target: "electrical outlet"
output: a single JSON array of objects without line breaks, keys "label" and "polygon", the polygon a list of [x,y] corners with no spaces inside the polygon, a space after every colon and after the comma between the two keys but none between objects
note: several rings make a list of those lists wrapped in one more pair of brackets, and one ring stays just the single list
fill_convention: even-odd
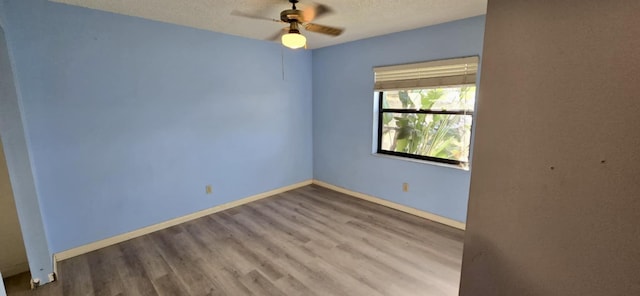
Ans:
[{"label": "electrical outlet", "polygon": [[212,185],[206,185],[205,191],[206,189],[206,194],[212,194]]},{"label": "electrical outlet", "polygon": [[408,183],[404,183],[403,182],[402,187],[403,192],[407,192],[409,191],[409,187]]}]

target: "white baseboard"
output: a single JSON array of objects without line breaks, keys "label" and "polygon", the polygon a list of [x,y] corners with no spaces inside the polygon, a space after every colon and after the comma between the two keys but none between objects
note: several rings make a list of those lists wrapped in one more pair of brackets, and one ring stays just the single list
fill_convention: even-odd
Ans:
[{"label": "white baseboard", "polygon": [[58,262],[57,255],[55,254],[52,255],[53,259],[52,261],[53,263],[53,273],[57,278],[58,272]]},{"label": "white baseboard", "polygon": [[391,208],[436,222],[459,229],[464,230],[466,229],[466,224],[462,222],[417,209],[388,201],[383,199],[351,190],[314,179],[312,183],[320,186],[339,192],[358,198],[365,200]]},{"label": "white baseboard", "polygon": [[122,242],[163,229],[212,214],[218,212],[245,204],[288,191],[312,184],[312,179],[301,182],[262,193],[224,204],[173,219],[129,232],[91,243],[70,249],[54,254],[54,270],[57,275],[57,262],[109,246]]},{"label": "white baseboard", "polygon": [[203,217],[208,215],[255,201],[281,193],[309,185],[313,183],[320,186],[358,198],[388,207],[436,222],[456,228],[464,230],[466,226],[465,223],[420,210],[354,191],[317,180],[308,180],[262,193],[224,204],[166,221],[129,232],[60,252],[53,255],[54,273],[57,274],[57,262],[97,250],[109,246],[160,230]]}]

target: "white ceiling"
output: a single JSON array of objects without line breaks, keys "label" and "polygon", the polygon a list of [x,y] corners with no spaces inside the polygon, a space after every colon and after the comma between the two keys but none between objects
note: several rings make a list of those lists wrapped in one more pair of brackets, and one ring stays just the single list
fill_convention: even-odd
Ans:
[{"label": "white ceiling", "polygon": [[[313,49],[360,39],[427,26],[484,14],[486,10],[487,0],[316,0],[334,9],[333,13],[316,19],[313,23],[345,28],[345,32],[340,37],[330,37],[310,32],[303,32],[308,38],[308,47]],[[101,0],[49,0],[52,1],[159,21],[257,39],[265,39],[272,35],[285,25],[273,22],[243,18],[230,15],[233,10],[279,19],[280,11],[291,8],[287,0]],[[303,8],[313,2],[301,0],[297,8]]]}]

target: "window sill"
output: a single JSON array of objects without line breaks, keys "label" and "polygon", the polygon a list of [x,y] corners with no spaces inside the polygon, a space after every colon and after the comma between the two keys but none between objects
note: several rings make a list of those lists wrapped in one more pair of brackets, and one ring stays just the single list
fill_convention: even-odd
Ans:
[{"label": "window sill", "polygon": [[417,159],[411,158],[392,155],[377,153],[376,154],[375,152],[371,154],[376,157],[386,158],[398,160],[424,164],[442,167],[460,170],[465,171],[470,171],[470,166],[464,167],[456,165],[436,162],[432,161]]}]

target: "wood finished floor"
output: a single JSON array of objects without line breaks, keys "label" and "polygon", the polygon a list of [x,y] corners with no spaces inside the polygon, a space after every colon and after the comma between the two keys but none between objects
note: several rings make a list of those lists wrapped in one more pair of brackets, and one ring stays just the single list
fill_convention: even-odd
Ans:
[{"label": "wood finished floor", "polygon": [[215,214],[60,262],[59,267],[59,281],[32,291],[25,291],[18,286],[28,287],[28,275],[7,280],[8,295],[221,295],[371,295],[457,295],[461,265],[463,233],[458,230],[320,187],[311,185]]}]

